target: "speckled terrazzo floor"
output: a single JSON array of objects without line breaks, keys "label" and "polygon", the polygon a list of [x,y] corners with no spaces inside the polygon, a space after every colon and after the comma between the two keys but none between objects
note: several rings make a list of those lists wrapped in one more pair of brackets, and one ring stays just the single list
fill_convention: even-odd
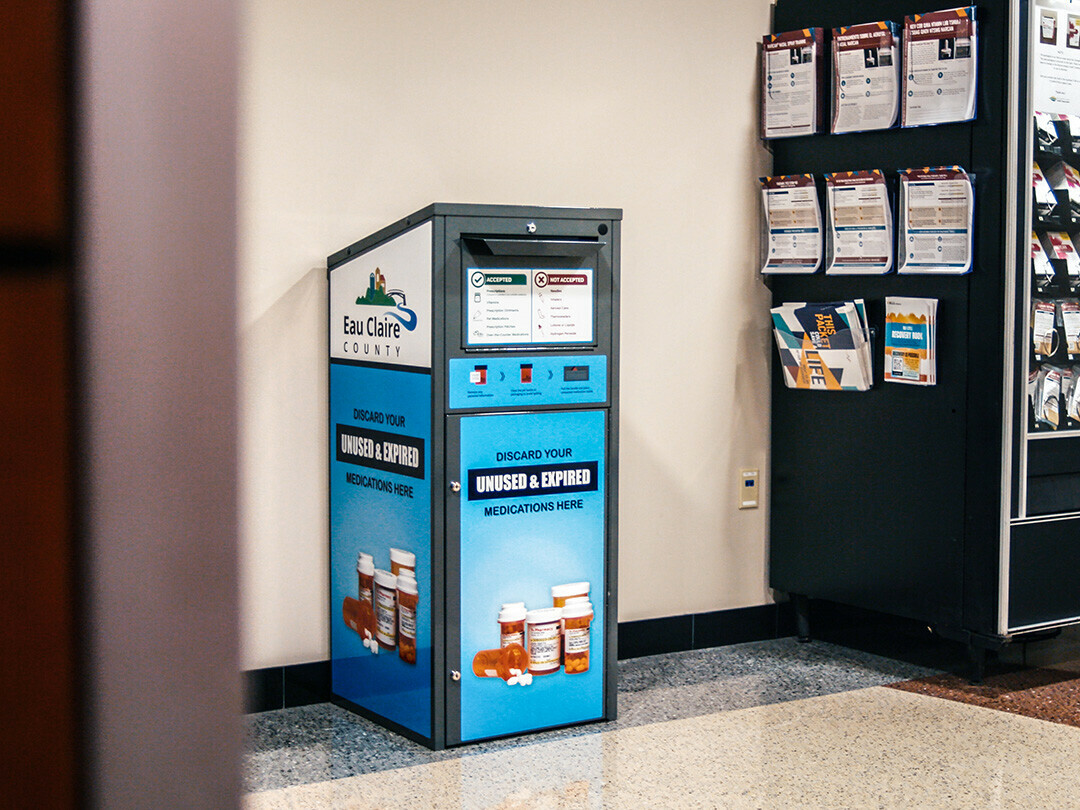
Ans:
[{"label": "speckled terrazzo floor", "polygon": [[620,662],[619,720],[433,752],[335,706],[322,704],[249,716],[245,808],[483,808],[810,807],[1062,807],[1080,793],[1080,729],[883,686],[938,676],[943,673],[821,642],[806,645],[785,639]]}]

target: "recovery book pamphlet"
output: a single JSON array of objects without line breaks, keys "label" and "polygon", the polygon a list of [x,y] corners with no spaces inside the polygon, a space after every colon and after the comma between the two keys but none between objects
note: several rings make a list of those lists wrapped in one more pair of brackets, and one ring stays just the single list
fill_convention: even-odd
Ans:
[{"label": "recovery book pamphlet", "polygon": [[872,360],[863,299],[852,301],[820,303],[785,303],[771,310],[775,338],[787,388],[830,391],[867,391],[872,385]]},{"label": "recovery book pamphlet", "polygon": [[795,31],[767,35],[762,38],[761,63],[761,111],[760,130],[762,139],[766,139],[815,134],[823,130],[824,28],[809,28]]},{"label": "recovery book pamphlet", "polygon": [[937,299],[888,296],[885,300],[885,360],[884,381],[928,386],[936,384],[936,316],[938,303]]},{"label": "recovery book pamphlet", "polygon": [[833,29],[832,64],[832,113],[831,130],[834,134],[891,128],[897,122],[900,102],[900,79],[899,28],[895,22],[879,21]]}]

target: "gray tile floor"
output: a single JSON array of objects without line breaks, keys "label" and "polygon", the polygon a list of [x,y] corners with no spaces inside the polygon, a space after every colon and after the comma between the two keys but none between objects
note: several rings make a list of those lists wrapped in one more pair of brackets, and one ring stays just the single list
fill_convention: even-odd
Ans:
[{"label": "gray tile floor", "polygon": [[464,746],[436,753],[330,703],[249,715],[247,721],[248,748],[244,764],[245,789],[250,793],[273,791],[392,770],[528,748],[551,742],[568,741],[664,722],[682,720],[848,692],[934,674],[932,670],[822,642],[801,644],[791,638],[628,660],[619,663],[618,720]]}]

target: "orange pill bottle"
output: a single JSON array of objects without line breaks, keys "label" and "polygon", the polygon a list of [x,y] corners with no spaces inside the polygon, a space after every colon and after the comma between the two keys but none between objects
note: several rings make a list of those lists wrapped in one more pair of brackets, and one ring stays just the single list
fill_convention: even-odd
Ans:
[{"label": "orange pill bottle", "polygon": [[391,565],[390,572],[396,576],[403,571],[407,569],[410,576],[415,577],[415,554],[410,552],[395,548],[389,548]]},{"label": "orange pill bottle", "polygon": [[588,597],[590,592],[590,586],[589,582],[578,582],[561,585],[551,586],[552,600],[553,607],[564,607],[568,599],[575,597]]},{"label": "orange pill bottle", "polygon": [[535,675],[544,675],[557,672],[560,666],[561,636],[561,627],[562,609],[553,607],[528,611],[526,620],[529,660],[529,672]]},{"label": "orange pill bottle", "polygon": [[500,647],[505,647],[511,644],[518,644],[524,647],[526,642],[525,629],[527,613],[524,603],[508,603],[502,605],[498,618],[498,622],[500,626]]},{"label": "orange pill bottle", "polygon": [[[576,582],[551,587],[553,607],[563,608],[570,600],[577,599],[583,599],[587,601],[590,590],[589,582]],[[563,646],[560,640],[560,663],[562,663]]]},{"label": "orange pill bottle", "polygon": [[399,657],[407,663],[416,664],[416,657],[417,611],[418,605],[418,590],[416,580],[403,571],[396,579],[398,611],[398,647]]},{"label": "orange pill bottle", "polygon": [[382,569],[375,569],[374,579],[375,637],[379,645],[385,649],[392,650],[396,647],[397,625],[397,586],[396,577],[389,572]]},{"label": "orange pill bottle", "polygon": [[373,599],[374,585],[374,565],[372,555],[361,552],[358,556],[357,567],[359,590],[359,601],[362,606],[366,606],[362,614],[363,621],[357,631],[366,638],[374,638],[375,629],[374,624],[374,603]]},{"label": "orange pill bottle", "polygon": [[479,677],[498,677],[504,680],[508,680],[516,674],[520,675],[529,668],[529,654],[521,644],[514,643],[497,649],[481,650],[475,654],[472,665],[474,674]]},{"label": "orange pill bottle", "polygon": [[590,626],[594,615],[591,603],[575,601],[563,608],[563,652],[565,672],[569,674],[583,673],[588,671],[590,659]]}]

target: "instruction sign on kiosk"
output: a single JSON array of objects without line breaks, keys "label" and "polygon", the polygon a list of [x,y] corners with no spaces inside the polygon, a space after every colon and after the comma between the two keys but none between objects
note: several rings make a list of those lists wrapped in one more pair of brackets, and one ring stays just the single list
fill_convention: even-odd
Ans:
[{"label": "instruction sign on kiosk", "polygon": [[618,246],[621,212],[616,209],[577,209],[435,204],[329,257],[330,592],[332,692],[336,701],[433,748],[614,717],[617,430]]}]

